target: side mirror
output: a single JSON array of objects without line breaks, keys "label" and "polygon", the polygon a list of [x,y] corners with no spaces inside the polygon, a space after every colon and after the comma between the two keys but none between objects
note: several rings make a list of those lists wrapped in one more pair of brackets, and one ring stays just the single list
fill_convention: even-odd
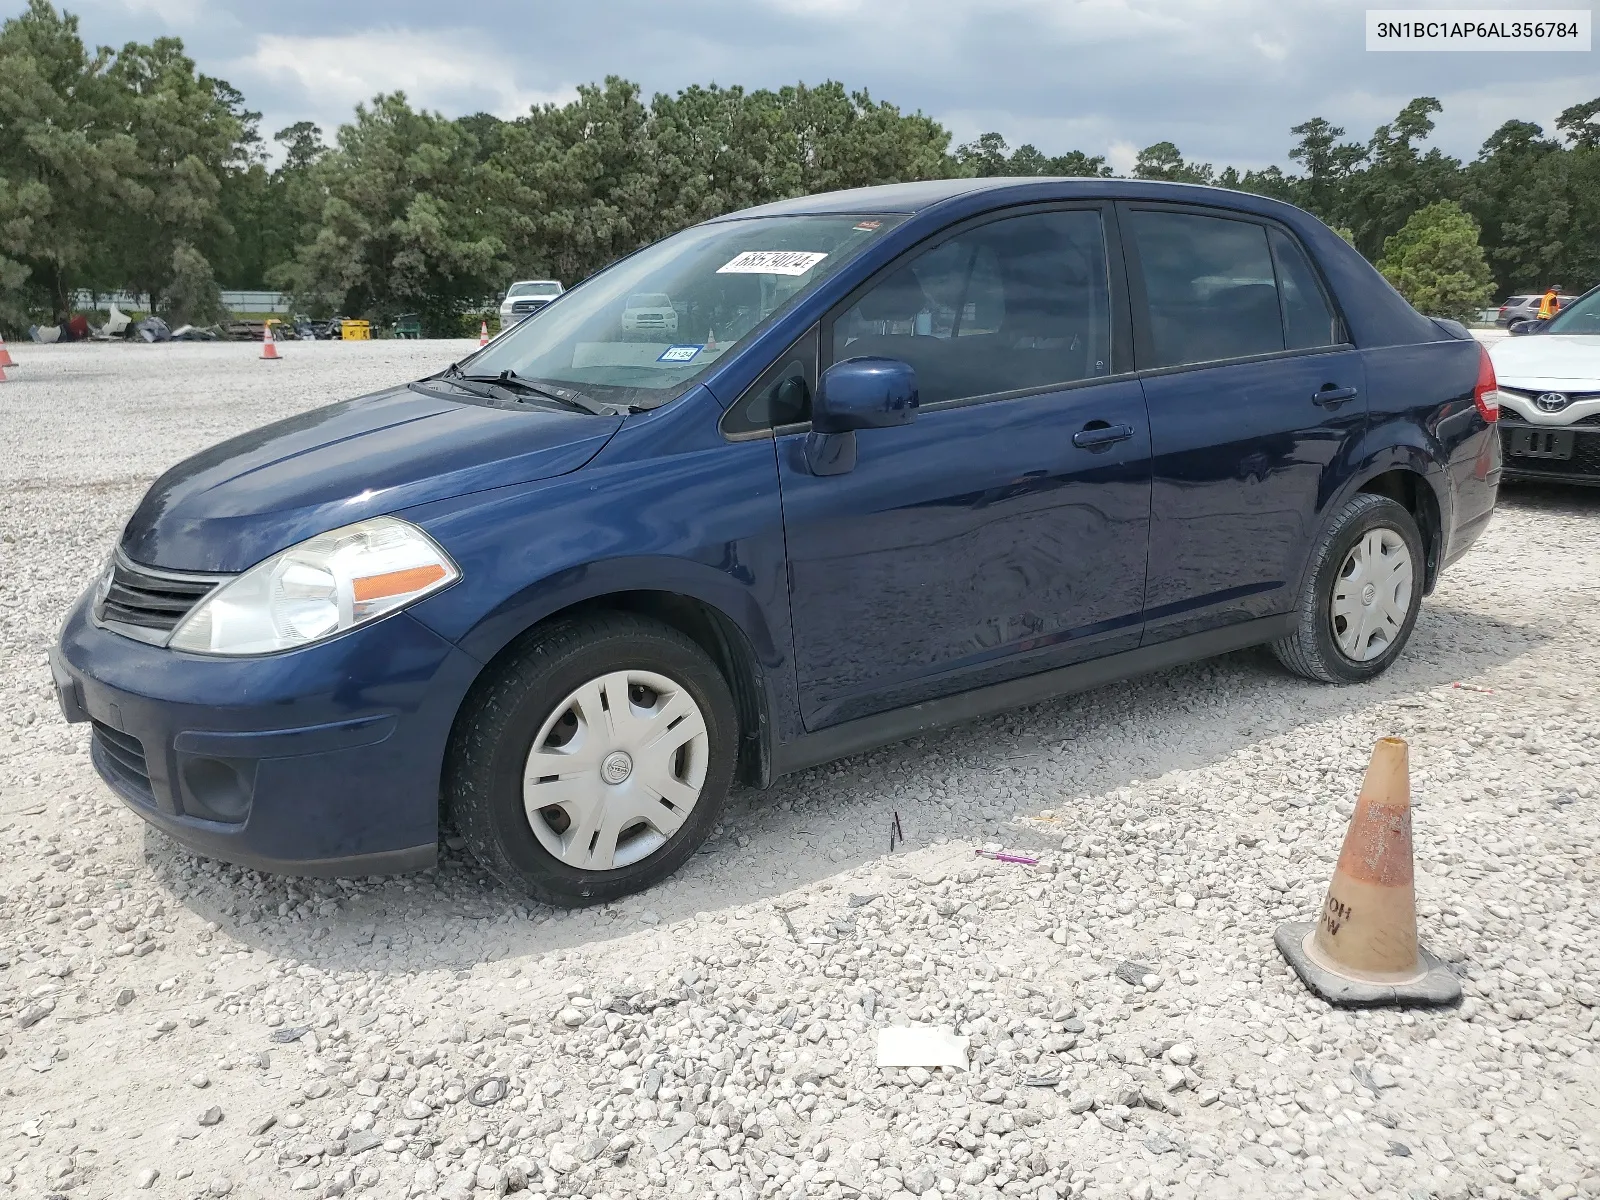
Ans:
[{"label": "side mirror", "polygon": [[908,423],[915,415],[918,405],[918,391],[915,370],[904,361],[875,357],[862,357],[840,361],[823,372],[812,406],[811,425],[815,433],[836,434],[861,429],[892,427]]},{"label": "side mirror", "polygon": [[1548,320],[1536,319],[1520,319],[1510,323],[1508,327],[1508,333],[1512,335],[1517,336],[1541,332],[1548,323]]}]

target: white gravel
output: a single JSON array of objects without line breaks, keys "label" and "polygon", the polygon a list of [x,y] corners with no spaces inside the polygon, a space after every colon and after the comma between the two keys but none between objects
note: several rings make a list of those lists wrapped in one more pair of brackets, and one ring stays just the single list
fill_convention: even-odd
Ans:
[{"label": "white gravel", "polygon": [[[56,714],[42,649],[148,481],[177,458],[268,419],[441,366],[471,343],[285,344],[282,364],[261,364],[248,346],[12,346],[21,364],[0,388],[5,496],[0,569],[0,1196],[133,1197],[624,1197],[1225,1197],[1269,1195],[1424,1197],[1600,1196],[1600,953],[1600,786],[1600,492],[1514,489],[1478,549],[1447,576],[1398,667],[1371,687],[1337,690],[1294,680],[1254,651],[1052,703],[833,765],[733,799],[723,830],[677,879],[629,902],[573,915],[526,906],[453,851],[437,870],[405,879],[321,882],[275,879],[190,858],[123,809],[91,771],[85,734]],[[1453,1012],[1335,1012],[1307,996],[1275,953],[1273,928],[1317,908],[1374,738],[1401,734],[1412,742],[1422,936],[1466,976],[1467,1003]],[[876,1028],[911,1021],[948,1025],[971,1037],[971,1071],[878,1070],[872,1063]],[[1037,869],[974,858],[986,841],[1044,855]],[[909,844],[886,853],[895,812]]]}]

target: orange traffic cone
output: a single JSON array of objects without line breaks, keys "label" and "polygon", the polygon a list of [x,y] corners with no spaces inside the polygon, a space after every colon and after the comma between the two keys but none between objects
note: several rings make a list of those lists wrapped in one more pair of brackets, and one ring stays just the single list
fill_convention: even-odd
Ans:
[{"label": "orange traffic cone", "polygon": [[713,329],[708,331],[707,341],[705,345],[705,350],[710,351],[718,349]]},{"label": "orange traffic cone", "polygon": [[489,339],[486,320],[481,322],[480,331],[480,336],[478,344],[480,348],[487,346]]},{"label": "orange traffic cone", "polygon": [[280,361],[281,357],[277,351],[275,339],[271,327],[271,322],[267,321],[264,325],[262,352],[260,358],[264,360]]},{"label": "orange traffic cone", "polygon": [[1278,928],[1274,942],[1305,985],[1328,1003],[1347,1006],[1403,1004],[1452,1004],[1461,997],[1461,982],[1447,966],[1417,944],[1408,750],[1403,738],[1385,737],[1377,742],[1317,924],[1289,923]]},{"label": "orange traffic cone", "polygon": [[0,382],[6,382],[7,380],[3,367],[0,367]]},{"label": "orange traffic cone", "polygon": [[16,365],[10,355],[4,341],[3,334],[0,334],[0,368]]}]

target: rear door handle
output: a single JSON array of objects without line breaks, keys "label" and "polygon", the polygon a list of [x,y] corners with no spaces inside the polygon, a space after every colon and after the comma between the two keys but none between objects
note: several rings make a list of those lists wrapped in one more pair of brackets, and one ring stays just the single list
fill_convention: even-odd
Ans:
[{"label": "rear door handle", "polygon": [[1314,404],[1326,407],[1335,407],[1355,398],[1358,394],[1358,389],[1354,387],[1336,387],[1332,385],[1326,385],[1312,396]]},{"label": "rear door handle", "polygon": [[1072,441],[1076,447],[1093,449],[1108,446],[1113,443],[1131,438],[1133,434],[1133,428],[1127,424],[1113,425],[1099,424],[1094,427],[1087,428],[1073,435]]}]

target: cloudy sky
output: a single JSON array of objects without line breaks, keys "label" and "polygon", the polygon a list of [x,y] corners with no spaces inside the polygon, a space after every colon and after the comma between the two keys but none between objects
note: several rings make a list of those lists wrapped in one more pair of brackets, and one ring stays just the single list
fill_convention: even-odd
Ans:
[{"label": "cloudy sky", "polygon": [[[1550,126],[1560,109],[1600,95],[1600,49],[1586,53],[1368,53],[1364,48],[1363,4],[1349,0],[664,0],[272,0],[68,0],[88,42],[114,44],[169,34],[181,36],[203,70],[231,81],[263,113],[266,133],[307,117],[332,130],[362,98],[400,88],[417,103],[453,115],[485,109],[509,118],[537,102],[570,98],[576,85],[617,73],[642,84],[647,94],[707,81],[750,88],[832,78],[940,119],[961,141],[991,128],[1053,154],[1072,149],[1104,154],[1125,169],[1139,146],[1172,139],[1188,158],[1246,167],[1288,162],[1289,127],[1313,115],[1325,116],[1363,140],[1414,95],[1433,94],[1445,105],[1434,142],[1450,153],[1470,158],[1488,132],[1513,116]],[[24,0],[0,0],[0,14],[20,11]]]}]

